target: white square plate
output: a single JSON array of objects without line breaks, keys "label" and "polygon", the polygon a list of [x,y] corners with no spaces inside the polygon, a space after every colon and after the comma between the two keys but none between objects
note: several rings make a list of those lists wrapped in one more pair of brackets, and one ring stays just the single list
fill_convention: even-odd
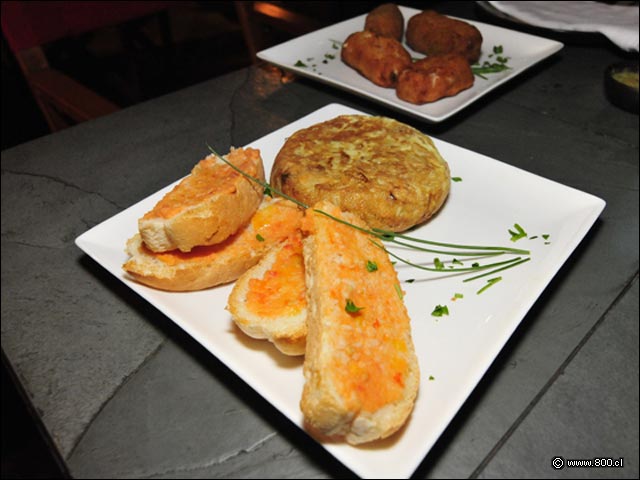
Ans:
[{"label": "white square plate", "polygon": [[[469,105],[500,85],[512,79],[537,63],[563,48],[563,43],[475,21],[463,20],[478,27],[483,37],[481,64],[486,60],[495,63],[495,55],[491,57],[494,46],[503,46],[502,56],[510,57],[507,64],[511,69],[498,73],[485,75],[485,79],[476,76],[474,86],[451,97],[422,105],[417,105],[401,100],[396,96],[395,89],[379,87],[368,80],[340,60],[340,46],[352,32],[363,31],[366,15],[362,15],[296,38],[258,53],[259,58],[299,74],[374,100],[393,108],[431,122],[441,122]],[[400,6],[406,23],[410,17],[420,12],[420,10]],[[404,44],[413,58],[421,58],[425,56],[412,50]],[[295,66],[300,62],[306,66]]]},{"label": "white square plate", "polygon": [[[398,264],[397,268],[412,321],[412,331],[421,370],[420,390],[413,413],[400,433],[373,446],[359,448],[339,443],[323,444],[328,451],[359,476],[367,478],[397,478],[410,477],[471,392],[532,305],[599,216],[605,204],[601,199],[543,178],[457,146],[434,139],[437,148],[448,162],[453,176],[462,180],[452,183],[450,196],[437,216],[411,233],[416,236],[448,242],[511,246],[531,250],[531,261],[501,273],[502,280],[478,296],[477,292],[486,282],[485,278],[463,284],[461,276],[433,274]],[[269,343],[250,339],[236,329],[225,307],[232,286],[228,285],[197,292],[175,293],[155,290],[130,280],[120,267],[126,260],[125,243],[137,230],[137,221],[173,186],[169,186],[85,232],[75,243],[97,262],[179,325],[301,429],[304,422],[298,405],[303,386],[302,359],[282,356]],[[287,137],[298,130],[343,114],[362,113],[341,105],[330,104],[250,144],[261,150],[268,176],[276,155]],[[512,244],[508,231],[517,221],[534,239],[524,238]],[[450,315],[437,318],[430,314],[437,304],[448,305]],[[422,255],[421,261],[431,261],[433,256]],[[463,294],[463,298],[451,301],[455,293]]]}]

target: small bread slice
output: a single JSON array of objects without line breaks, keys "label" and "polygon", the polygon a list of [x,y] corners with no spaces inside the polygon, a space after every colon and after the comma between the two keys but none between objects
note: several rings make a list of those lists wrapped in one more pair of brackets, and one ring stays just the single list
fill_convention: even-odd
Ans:
[{"label": "small bread slice", "polygon": [[305,351],[307,330],[306,320],[307,308],[301,233],[298,231],[270,250],[260,261],[237,280],[228,301],[228,309],[231,313],[234,321],[242,331],[253,338],[270,340],[282,353],[289,355],[303,355]]},{"label": "small bread slice", "polygon": [[[154,208],[143,216],[138,222],[139,232],[147,248],[155,252],[164,252],[176,249],[186,252],[197,246],[213,245],[224,241],[247,223],[260,204],[263,194],[263,187],[246,178],[212,154],[199,162],[193,169],[190,175],[186,177],[157,203]],[[232,149],[225,159],[251,176],[264,180],[263,165],[259,149]]]},{"label": "small bread slice", "polygon": [[397,431],[405,422],[412,411],[419,384],[419,369],[411,335],[410,320],[404,304],[396,273],[386,252],[374,243],[380,240],[319,213],[314,209],[319,209],[338,218],[363,227],[364,223],[353,215],[341,212],[337,207],[325,201],[308,210],[303,221],[303,232],[308,234],[303,243],[308,306],[308,331],[304,370],[305,382],[300,406],[310,431],[329,437],[343,437],[349,444],[359,444],[387,437]]},{"label": "small bread slice", "polygon": [[297,206],[287,200],[266,198],[247,226],[223,242],[215,245],[196,247],[189,252],[174,251],[157,253],[148,249],[138,233],[127,242],[127,251],[130,257],[122,268],[136,281],[155,288],[171,291],[185,291],[200,290],[233,281],[258,262],[266,252],[300,228],[300,224],[303,214]]}]

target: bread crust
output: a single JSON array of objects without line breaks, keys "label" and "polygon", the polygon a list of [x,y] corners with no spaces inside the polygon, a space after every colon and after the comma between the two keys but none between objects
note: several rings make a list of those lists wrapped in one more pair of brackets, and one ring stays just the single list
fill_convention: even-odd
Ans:
[{"label": "bread crust", "polygon": [[242,331],[253,338],[270,340],[285,355],[301,355],[305,353],[307,329],[307,311],[301,232],[296,232],[275,246],[254,266],[238,278],[229,297],[227,308],[232,315],[233,320]]},{"label": "bread crust", "polygon": [[296,205],[286,200],[265,198],[260,207],[249,222],[238,232],[223,242],[215,245],[196,247],[189,252],[175,250],[168,252],[154,252],[147,248],[138,233],[127,242],[127,252],[130,257],[123,265],[123,269],[136,281],[155,288],[171,291],[190,291],[204,289],[233,281],[258,262],[269,249],[299,229],[302,212]]},{"label": "bread crust", "polygon": [[[308,331],[304,370],[305,382],[300,406],[307,426],[313,431],[329,437],[341,437],[351,444],[359,444],[387,437],[397,431],[405,423],[413,408],[419,385],[419,369],[412,342],[409,317],[400,295],[398,279],[386,252],[372,243],[372,237],[308,209],[302,227],[308,233],[303,248],[305,263],[308,306]],[[357,225],[366,226],[355,216],[344,213],[326,201],[315,207]],[[363,310],[350,313],[345,308],[348,299]],[[378,267],[374,272],[366,268],[367,261],[373,261]]]},{"label": "bread crust", "polygon": [[430,138],[412,127],[389,118],[358,115],[343,115],[298,131],[289,137],[276,157],[269,182],[276,188],[308,205],[326,199],[342,209],[356,214],[372,227],[399,232],[426,221],[439,210],[448,195],[450,187],[450,175],[447,163],[441,156]]},{"label": "bread crust", "polygon": [[[155,252],[164,252],[176,249],[186,252],[197,246],[206,246],[221,243],[239,230],[254,214],[262,199],[262,188],[235,171],[216,156],[212,154],[199,162],[192,171],[149,212],[138,221],[139,232],[147,248]],[[264,180],[263,163],[258,150],[237,148],[231,150],[226,159],[251,176]]]}]

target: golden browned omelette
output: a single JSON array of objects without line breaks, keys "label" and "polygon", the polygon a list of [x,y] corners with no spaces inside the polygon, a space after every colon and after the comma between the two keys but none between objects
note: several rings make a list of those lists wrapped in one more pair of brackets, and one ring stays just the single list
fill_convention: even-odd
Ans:
[{"label": "golden browned omelette", "polygon": [[440,155],[430,138],[412,127],[389,118],[359,115],[344,115],[299,131],[289,137],[275,159],[270,180],[272,186],[308,205],[324,200],[330,201],[342,209],[356,214],[371,227],[400,232],[425,221],[438,211],[447,197],[450,186],[450,175],[447,163]]}]

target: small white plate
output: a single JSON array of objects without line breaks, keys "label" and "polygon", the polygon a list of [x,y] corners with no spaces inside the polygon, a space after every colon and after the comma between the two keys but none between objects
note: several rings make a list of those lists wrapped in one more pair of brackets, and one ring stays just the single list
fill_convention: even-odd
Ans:
[{"label": "small white plate", "polygon": [[[382,88],[372,83],[340,60],[340,45],[351,33],[363,30],[366,15],[362,15],[296,38],[258,53],[259,58],[302,75],[374,100],[398,110],[434,123],[443,121],[466,107],[502,84],[512,79],[540,61],[550,56],[562,48],[563,43],[483,23],[461,19],[479,28],[483,38],[481,64],[485,61],[496,62],[493,46],[503,46],[502,56],[509,57],[507,65],[512,68],[503,72],[485,75],[486,79],[476,76],[474,86],[452,97],[444,98],[435,102],[422,105],[417,105],[398,99],[394,88]],[[410,17],[420,12],[420,10],[400,6],[406,23]],[[425,56],[406,47],[414,58],[420,58]]]},{"label": "small white plate", "polygon": [[[420,391],[412,414],[404,428],[390,439],[365,447],[355,447],[339,443],[322,444],[328,451],[359,476],[367,478],[406,478],[414,472],[459,409],[530,308],[597,219],[606,204],[601,199],[434,138],[435,145],[449,164],[453,176],[462,180],[452,183],[450,196],[437,216],[411,233],[415,236],[448,242],[511,246],[531,250],[531,261],[499,274],[504,278],[478,296],[477,292],[486,282],[486,278],[463,284],[463,276],[433,274],[398,264],[397,268],[411,319],[413,336],[421,371]],[[249,339],[236,328],[225,308],[232,285],[191,293],[175,293],[159,291],[134,282],[126,276],[121,267],[127,258],[124,249],[127,240],[137,232],[137,219],[148,211],[173,186],[168,186],[86,232],[76,239],[76,244],[97,262],[179,325],[301,429],[303,424],[299,403],[303,385],[302,359],[283,356],[270,343]],[[343,114],[362,113],[333,103],[250,144],[261,150],[268,176],[276,155],[287,137],[298,130]],[[508,231],[517,222],[535,239],[524,238],[512,244]],[[449,315],[436,318],[430,314],[437,304],[449,306]],[[431,261],[434,255],[422,254],[420,261]],[[451,300],[457,292],[464,297]]]}]

